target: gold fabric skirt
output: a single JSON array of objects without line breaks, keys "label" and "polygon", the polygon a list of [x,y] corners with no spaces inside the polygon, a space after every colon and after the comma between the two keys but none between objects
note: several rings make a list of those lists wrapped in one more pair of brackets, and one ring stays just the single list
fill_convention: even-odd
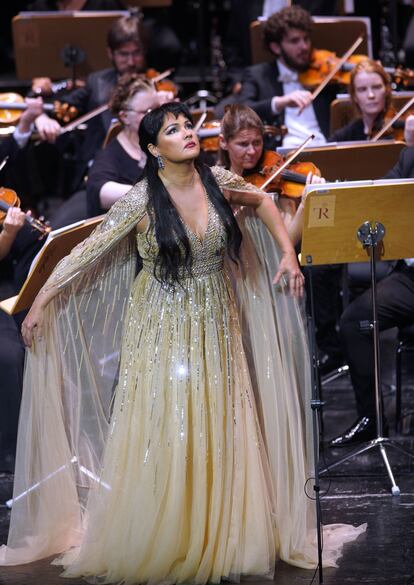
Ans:
[{"label": "gold fabric skirt", "polygon": [[241,575],[273,576],[276,557],[274,499],[267,459],[262,439],[239,327],[238,317],[229,280],[223,271],[184,280],[182,288],[173,289],[161,285],[150,273],[143,270],[133,285],[124,332],[119,377],[99,487],[91,494],[86,519],[86,530],[80,550],[70,552],[59,561],[66,566],[65,576],[93,576],[98,583],[218,582],[222,577],[238,580]]}]

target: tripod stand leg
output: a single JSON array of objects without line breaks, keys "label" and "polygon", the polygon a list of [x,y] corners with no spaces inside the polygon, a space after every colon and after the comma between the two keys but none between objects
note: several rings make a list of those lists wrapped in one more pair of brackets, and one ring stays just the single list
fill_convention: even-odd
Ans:
[{"label": "tripod stand leg", "polygon": [[414,453],[413,453],[404,447],[393,441],[389,439],[386,441],[387,445],[387,446],[391,447],[413,459],[414,459]]},{"label": "tripod stand leg", "polygon": [[392,485],[391,490],[393,496],[399,496],[400,494],[400,490],[398,486],[396,484],[394,476],[391,467],[389,463],[387,454],[384,445],[380,444],[379,445],[380,451],[389,477]]},{"label": "tripod stand leg", "polygon": [[329,464],[319,472],[323,474],[349,460],[375,447],[375,439],[366,445],[354,450],[350,453],[342,458]]}]

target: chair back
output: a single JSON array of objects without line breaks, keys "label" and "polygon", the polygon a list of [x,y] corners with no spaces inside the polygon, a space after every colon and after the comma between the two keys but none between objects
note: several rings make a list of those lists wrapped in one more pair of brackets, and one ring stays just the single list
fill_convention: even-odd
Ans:
[{"label": "chair back", "polygon": [[112,124],[109,128],[106,135],[103,143],[102,148],[105,148],[121,131],[123,127],[122,123],[118,121]]},{"label": "chair back", "polygon": [[[348,95],[334,99],[330,106],[330,134],[331,134],[350,123],[358,117],[358,113],[353,106],[349,95]],[[392,98],[392,105],[397,112],[414,96],[414,92],[410,92],[394,92]]]}]

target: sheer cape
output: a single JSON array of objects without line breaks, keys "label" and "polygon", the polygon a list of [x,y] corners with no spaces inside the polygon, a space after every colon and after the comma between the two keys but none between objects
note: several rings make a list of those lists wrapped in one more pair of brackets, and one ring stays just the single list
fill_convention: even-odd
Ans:
[{"label": "sheer cape", "polygon": [[[134,228],[146,213],[148,183],[143,180],[113,206],[97,229],[56,267],[46,286],[58,287],[60,292],[47,306],[43,339],[35,341],[27,356],[15,472],[14,497],[8,543],[0,552],[0,563],[5,564],[25,563],[66,551],[81,542],[87,508],[88,492],[99,482],[100,464],[108,429],[119,364],[119,351],[123,323],[131,286],[135,276],[136,252]],[[299,307],[295,300],[271,287],[269,279],[279,263],[279,252],[257,219],[246,211],[240,221],[244,234],[242,270],[233,272],[246,351],[249,358],[276,495],[278,554],[283,560],[302,567],[313,567],[316,561],[313,504],[305,495],[305,483],[310,474],[310,440],[308,417],[310,393],[309,360],[305,333]],[[332,526],[325,534],[325,565],[334,565],[344,541],[354,539],[364,528]],[[241,179],[220,168],[213,168],[214,175],[222,188],[243,190],[247,188]]]}]

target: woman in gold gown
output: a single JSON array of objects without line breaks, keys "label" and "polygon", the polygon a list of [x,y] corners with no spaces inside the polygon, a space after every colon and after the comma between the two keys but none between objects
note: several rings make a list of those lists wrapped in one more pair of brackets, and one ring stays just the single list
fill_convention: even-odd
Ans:
[{"label": "woman in gold gown", "polygon": [[[225,254],[236,260],[241,237],[229,203],[253,206],[283,251],[275,281],[286,274],[292,294],[301,295],[303,279],[283,223],[271,200],[222,168],[208,169],[197,164],[199,148],[187,109],[180,104],[167,104],[145,116],[140,127],[140,143],[148,157],[145,178],[111,208],[100,227],[59,264],[29,312],[23,327],[24,340],[32,348],[28,355],[19,437],[12,517],[8,545],[1,550],[1,562],[15,564],[65,552],[58,562],[65,566],[64,576],[84,576],[98,583],[218,582],[223,578],[238,580],[242,575],[271,576],[284,537],[276,511],[277,496],[256,406],[242,342],[237,311],[230,282],[223,265]],[[310,567],[316,558],[307,544],[309,535],[298,526],[288,534],[288,556],[292,563]],[[135,246],[143,259],[143,271],[135,278]],[[297,449],[306,450],[300,428],[298,434]],[[289,518],[291,509],[281,512]]]}]

